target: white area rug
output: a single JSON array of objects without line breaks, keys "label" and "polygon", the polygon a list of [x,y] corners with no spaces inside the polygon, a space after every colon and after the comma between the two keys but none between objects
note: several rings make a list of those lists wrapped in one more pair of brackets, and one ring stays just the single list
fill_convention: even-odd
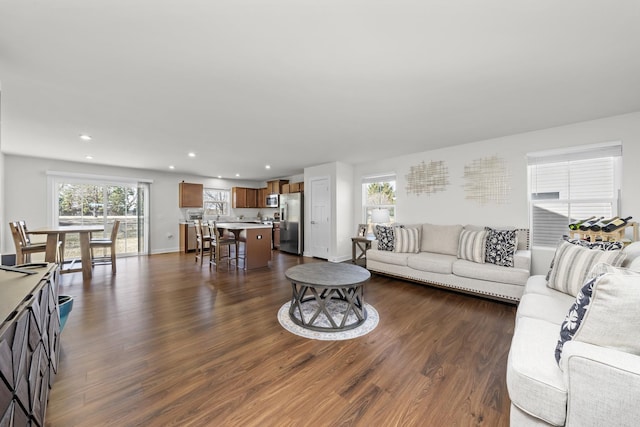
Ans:
[{"label": "white area rug", "polygon": [[288,331],[296,335],[311,339],[322,340],[346,340],[356,338],[365,335],[376,328],[379,321],[379,316],[374,307],[366,303],[364,304],[367,314],[367,318],[363,324],[355,328],[349,330],[337,332],[324,332],[316,331],[304,328],[294,323],[289,316],[289,308],[291,303],[287,302],[278,310],[278,320],[282,327]]}]

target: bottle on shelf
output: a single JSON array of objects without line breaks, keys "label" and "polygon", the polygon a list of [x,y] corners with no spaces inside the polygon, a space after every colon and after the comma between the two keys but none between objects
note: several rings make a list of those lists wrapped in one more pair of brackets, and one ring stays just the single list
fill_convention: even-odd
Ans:
[{"label": "bottle on shelf", "polygon": [[580,226],[581,225],[585,222],[591,220],[595,218],[595,216],[591,216],[591,217],[581,220],[578,220],[573,222],[569,224],[569,229],[574,230],[578,230]]},{"label": "bottle on shelf", "polygon": [[631,221],[632,217],[633,216],[630,216],[626,218],[618,218],[614,220],[610,223],[606,225],[602,229],[602,231],[609,233],[619,229],[627,225],[630,219]]},{"label": "bottle on shelf", "polygon": [[608,224],[615,220],[619,218],[618,216],[614,216],[614,217],[604,220],[599,221],[591,226],[589,229],[591,231],[595,231],[595,232],[599,231]]},{"label": "bottle on shelf", "polygon": [[579,226],[579,230],[584,231],[585,231],[589,230],[591,226],[595,224],[604,219],[604,218],[602,215],[601,217],[592,219],[587,221],[585,221]]}]

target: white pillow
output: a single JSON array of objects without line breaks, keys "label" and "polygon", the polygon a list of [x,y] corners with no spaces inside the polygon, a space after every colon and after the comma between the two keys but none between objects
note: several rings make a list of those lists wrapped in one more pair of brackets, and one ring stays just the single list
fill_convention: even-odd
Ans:
[{"label": "white pillow", "polygon": [[577,296],[584,284],[591,269],[598,263],[603,263],[618,267],[623,261],[626,255],[623,251],[608,251],[594,250],[575,245],[568,242],[562,242],[558,247],[554,257],[553,266],[548,279],[547,286],[551,288],[573,296]]},{"label": "white pillow", "polygon": [[486,242],[488,231],[473,231],[463,230],[460,235],[458,249],[458,258],[478,263],[484,263],[486,254]]},{"label": "white pillow", "polygon": [[394,229],[395,237],[394,248],[394,252],[414,253],[418,253],[420,250],[420,229],[416,228],[411,228],[397,227]]},{"label": "white pillow", "polygon": [[611,272],[596,276],[592,285],[591,294],[587,301],[582,302],[586,305],[576,320],[577,328],[570,339],[585,342],[634,354],[640,356],[640,329],[638,325],[638,307],[640,307],[640,274],[629,270],[603,266],[597,266],[596,270]]}]

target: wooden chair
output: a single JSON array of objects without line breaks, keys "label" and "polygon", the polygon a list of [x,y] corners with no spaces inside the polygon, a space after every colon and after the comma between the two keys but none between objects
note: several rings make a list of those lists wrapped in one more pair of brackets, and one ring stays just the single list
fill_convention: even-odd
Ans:
[{"label": "wooden chair", "polygon": [[[112,230],[109,238],[90,238],[90,246],[92,266],[107,264],[111,264],[112,268],[112,273],[116,274],[116,243],[120,222],[119,220],[114,220]],[[109,249],[110,253],[109,256],[94,257],[94,249],[100,249],[98,248]]]},{"label": "wooden chair", "polygon": [[[218,228],[215,221],[209,221],[209,231],[211,239],[210,244],[210,257],[209,264],[210,270],[212,265],[215,265],[216,272],[221,261],[226,260],[228,268],[230,268],[231,259],[234,259],[236,267],[237,269],[238,255],[238,243],[234,237],[223,235]],[[235,258],[232,258],[231,253],[231,247],[234,247]],[[223,256],[222,252],[223,248],[227,248],[227,254]]]},{"label": "wooden chair", "polygon": [[15,222],[10,222],[9,224],[12,234],[16,251],[16,264],[22,264],[31,262],[31,253],[46,252],[46,243],[38,244],[32,244],[29,238],[27,229],[24,221],[17,221]]},{"label": "wooden chair", "polygon": [[211,251],[211,234],[205,234],[205,228],[206,228],[208,232],[208,227],[204,227],[201,220],[196,219],[194,222],[196,237],[196,252],[195,261],[198,262],[199,261],[201,266],[203,264],[204,254],[205,251]]}]

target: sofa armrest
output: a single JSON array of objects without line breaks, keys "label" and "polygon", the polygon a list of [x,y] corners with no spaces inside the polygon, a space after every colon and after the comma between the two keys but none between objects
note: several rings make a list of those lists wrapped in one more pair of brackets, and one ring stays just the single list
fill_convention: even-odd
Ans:
[{"label": "sofa armrest", "polygon": [[604,425],[627,426],[636,426],[640,417],[640,406],[638,402],[640,391],[640,356],[583,342],[570,341],[564,345],[561,366],[568,393],[567,416],[566,426]]},{"label": "sofa armrest", "polygon": [[531,265],[531,250],[517,250],[514,254],[514,268],[524,269],[525,270],[530,271]]}]

